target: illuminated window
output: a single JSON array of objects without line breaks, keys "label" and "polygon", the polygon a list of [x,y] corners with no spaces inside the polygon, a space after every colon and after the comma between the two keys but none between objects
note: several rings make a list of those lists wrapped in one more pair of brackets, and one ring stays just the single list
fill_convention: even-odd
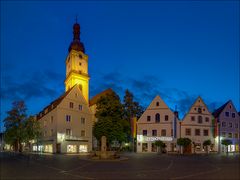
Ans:
[{"label": "illuminated window", "polygon": [[209,134],[209,133],[208,129],[204,129],[203,134],[205,135],[203,136],[208,136]]},{"label": "illuminated window", "polygon": [[70,115],[66,115],[66,121],[69,122],[71,121],[71,116]]},{"label": "illuminated window", "polygon": [[142,152],[148,152],[148,143],[142,143]]},{"label": "illuminated window", "polygon": [[83,116],[81,119],[81,124],[85,124],[85,118]]},{"label": "illuminated window", "polygon": [[74,107],[74,103],[72,102],[70,102],[69,105],[70,108],[73,108]]},{"label": "illuminated window", "polygon": [[79,148],[79,152],[87,152],[88,146],[86,145],[80,145]]},{"label": "illuminated window", "polygon": [[143,136],[147,136],[147,130],[143,130]]},{"label": "illuminated window", "polygon": [[157,136],[157,130],[152,130],[152,136]]},{"label": "illuminated window", "polygon": [[198,116],[198,123],[201,124],[202,122],[202,116]]},{"label": "illuminated window", "polygon": [[226,122],[222,122],[222,127],[226,127]]},{"label": "illuminated window", "polygon": [[235,118],[235,113],[232,113],[232,118]]},{"label": "illuminated window", "polygon": [[205,120],[205,122],[209,122],[209,117],[206,117]]},{"label": "illuminated window", "polygon": [[67,152],[70,153],[76,153],[77,151],[77,145],[67,145]]},{"label": "illuminated window", "polygon": [[186,128],[185,131],[185,135],[187,136],[191,136],[191,129],[190,128]]},{"label": "illuminated window", "polygon": [[72,134],[71,129],[66,129],[66,135],[71,135]]},{"label": "illuminated window", "polygon": [[83,109],[82,105],[79,105],[79,110],[83,111],[81,110]]},{"label": "illuminated window", "polygon": [[156,102],[156,106],[159,106],[159,102]]},{"label": "illuminated window", "polygon": [[237,140],[238,138],[238,133],[235,133],[234,136]]},{"label": "illuminated window", "polygon": [[155,143],[152,143],[151,151],[153,152],[157,152],[157,147]]},{"label": "illuminated window", "polygon": [[158,112],[155,116],[155,122],[158,123],[160,122],[160,114]]},{"label": "illuminated window", "polygon": [[228,117],[229,117],[229,112],[225,112],[225,116]]},{"label": "illuminated window", "polygon": [[166,136],[166,129],[162,129],[161,132],[161,136]]},{"label": "illuminated window", "polygon": [[232,124],[233,123],[229,122],[229,127],[232,128]]},{"label": "illuminated window", "polygon": [[195,121],[195,116],[191,116],[191,121]]},{"label": "illuminated window", "polygon": [[228,133],[228,138],[232,138],[232,133]]},{"label": "illuminated window", "polygon": [[165,121],[168,121],[169,118],[168,115],[165,115]]},{"label": "illuminated window", "polygon": [[151,121],[151,116],[147,116],[147,121]]},{"label": "illuminated window", "polygon": [[81,130],[81,136],[84,137],[85,135],[85,130]]},{"label": "illuminated window", "polygon": [[200,129],[195,129],[195,136],[200,136]]}]

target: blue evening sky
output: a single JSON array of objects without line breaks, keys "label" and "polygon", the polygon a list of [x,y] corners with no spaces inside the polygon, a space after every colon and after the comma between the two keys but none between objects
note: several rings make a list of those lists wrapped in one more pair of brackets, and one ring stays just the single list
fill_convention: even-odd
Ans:
[{"label": "blue evening sky", "polygon": [[86,53],[89,57],[90,91],[90,98],[108,87],[113,88],[122,98],[126,88],[134,93],[136,99],[145,108],[158,93],[170,108],[174,109],[176,104],[181,114],[185,113],[196,98],[200,95],[212,111],[230,99],[231,99],[239,112],[239,1],[206,1],[202,2],[174,1],[157,1],[103,2],[66,2],[62,1],[56,2],[41,2],[35,1],[27,2],[1,1],[1,120],[7,116],[5,112],[11,108],[11,102],[20,99],[24,99],[28,108],[28,114],[36,114],[49,103],[64,93],[65,65],[65,59],[68,53],[68,47],[72,39],[72,27],[75,22],[76,13],[81,27],[81,41],[85,44]]}]

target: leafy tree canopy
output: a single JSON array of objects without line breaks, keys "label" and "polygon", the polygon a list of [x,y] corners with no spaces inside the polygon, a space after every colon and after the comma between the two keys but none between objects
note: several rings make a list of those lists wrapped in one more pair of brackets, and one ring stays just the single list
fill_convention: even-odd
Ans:
[{"label": "leafy tree canopy", "polygon": [[221,144],[227,146],[232,144],[232,141],[229,139],[223,139],[221,142]]},{"label": "leafy tree canopy", "polygon": [[188,138],[181,138],[177,139],[177,144],[181,146],[186,147],[191,144],[191,140]]},{"label": "leafy tree canopy", "polygon": [[203,142],[203,146],[207,146],[211,145],[211,140],[206,140]]}]

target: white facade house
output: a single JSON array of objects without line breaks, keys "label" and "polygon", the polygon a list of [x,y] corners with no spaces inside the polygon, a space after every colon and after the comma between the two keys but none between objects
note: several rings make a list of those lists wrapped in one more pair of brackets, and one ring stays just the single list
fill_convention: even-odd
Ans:
[{"label": "white facade house", "polygon": [[81,91],[78,85],[76,85],[70,89],[66,92],[61,97],[54,101],[41,112],[38,114],[37,119],[40,123],[42,130],[42,137],[38,143],[33,144],[33,151],[37,151],[37,147],[39,151],[53,153],[71,153],[88,152],[92,150],[92,123],[93,115],[86,101],[83,96]]},{"label": "white facade house", "polygon": [[160,97],[161,96],[156,96],[145,111],[140,118],[137,123],[137,152],[157,152],[157,148],[155,144],[156,141],[159,140],[163,141],[166,145],[166,149],[168,152],[173,151],[177,151],[176,140],[177,142],[177,134],[179,126],[178,119],[177,115],[173,112],[170,109]]},{"label": "white facade house", "polygon": [[216,138],[214,136],[214,132],[215,128],[214,123],[214,119],[211,113],[208,109],[206,105],[203,101],[201,97],[198,97],[194,103],[190,108],[189,112],[185,115],[183,119],[180,123],[180,130],[181,138],[187,138],[191,139],[191,145],[187,148],[186,149],[187,152],[194,153],[201,153],[206,151],[208,149],[203,146],[204,141],[209,140],[211,141],[210,151],[217,151],[217,147],[218,147]]}]

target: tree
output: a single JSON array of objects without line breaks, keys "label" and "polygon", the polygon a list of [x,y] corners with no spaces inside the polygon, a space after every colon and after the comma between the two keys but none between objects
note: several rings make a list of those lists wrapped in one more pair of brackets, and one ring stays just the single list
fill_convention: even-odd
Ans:
[{"label": "tree", "polygon": [[110,146],[113,141],[117,141],[121,144],[122,142],[126,140],[126,135],[124,131],[124,124],[126,123],[123,119],[123,107],[120,101],[120,99],[118,95],[114,92],[111,93],[101,97],[97,102],[96,117],[98,120],[94,125],[93,129],[93,133],[99,142],[100,141],[102,136],[106,136],[108,146]]},{"label": "tree", "polygon": [[138,102],[134,101],[134,97],[132,93],[127,89],[125,92],[125,95],[123,100],[124,116],[123,115],[124,120],[126,120],[124,128],[124,130],[127,134],[127,137],[128,141],[132,141],[133,148],[132,148],[134,151],[134,137],[132,136],[133,128],[132,130],[130,129],[134,127],[133,126],[132,122],[134,117],[137,117],[135,118],[139,119],[143,113],[143,109],[139,104]]},{"label": "tree", "polygon": [[206,140],[203,142],[203,146],[206,147],[207,153],[209,153],[209,147],[211,144],[211,140]]},{"label": "tree", "polygon": [[181,155],[183,153],[183,149],[181,148],[185,148],[191,144],[191,140],[188,138],[180,138],[178,139],[177,140],[177,144],[180,146],[181,150]]},{"label": "tree", "polygon": [[225,146],[227,149],[227,154],[228,152],[228,146],[232,144],[232,141],[229,139],[223,139],[221,142],[221,144]]},{"label": "tree", "polygon": [[36,120],[35,120],[33,116],[27,117],[26,110],[27,109],[25,105],[24,101],[15,101],[11,110],[7,112],[8,115],[4,120],[5,125],[6,129],[4,137],[5,142],[13,146],[15,151],[17,151],[21,152],[22,150],[22,143],[25,143],[29,145],[29,141],[32,140],[37,140],[40,138],[41,134],[40,123]]},{"label": "tree", "polygon": [[16,101],[12,103],[12,109],[9,111],[7,111],[8,116],[4,119],[4,125],[6,129],[5,135],[4,135],[6,143],[7,143],[13,146],[15,151],[17,151],[21,152],[22,150],[22,144],[24,137],[24,129],[23,125],[27,118],[26,111],[27,109],[25,105],[24,101]]},{"label": "tree", "polygon": [[162,153],[163,149],[167,146],[166,145],[163,141],[159,140],[155,142],[155,146],[156,144],[158,151],[157,149],[158,153]]}]

